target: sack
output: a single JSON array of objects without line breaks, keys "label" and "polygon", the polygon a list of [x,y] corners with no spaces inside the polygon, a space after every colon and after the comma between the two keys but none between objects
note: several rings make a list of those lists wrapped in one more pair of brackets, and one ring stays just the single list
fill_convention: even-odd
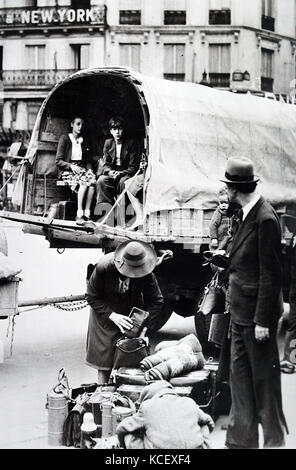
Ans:
[{"label": "sack", "polygon": [[201,299],[198,305],[198,309],[197,313],[202,313],[203,315],[207,315],[213,313],[224,313],[225,307],[225,294],[223,285],[218,285],[218,272],[216,272],[209,284],[205,288]]},{"label": "sack", "polygon": [[8,279],[11,277],[15,276],[21,272],[22,268],[19,267],[4,254],[0,251],[0,279]]},{"label": "sack", "polygon": [[117,341],[115,353],[114,358],[113,368],[117,369],[121,367],[139,367],[141,360],[145,358],[148,354],[148,346],[143,338],[122,338]]},{"label": "sack", "polygon": [[125,331],[125,336],[128,338],[135,338],[139,336],[144,325],[144,323],[149,316],[149,312],[143,310],[136,307],[133,307],[129,315],[129,317],[132,321],[133,322],[133,326],[131,330],[129,330]]}]

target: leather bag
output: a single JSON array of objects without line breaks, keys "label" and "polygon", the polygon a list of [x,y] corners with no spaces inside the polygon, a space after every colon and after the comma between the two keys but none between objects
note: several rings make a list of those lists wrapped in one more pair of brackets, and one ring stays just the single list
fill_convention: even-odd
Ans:
[{"label": "leather bag", "polygon": [[204,315],[208,315],[214,313],[224,313],[225,307],[225,285],[219,285],[218,280],[218,272],[216,272],[209,284],[205,287],[200,301],[198,307],[197,313],[201,313]]},{"label": "leather bag", "polygon": [[138,338],[122,338],[118,340],[116,344],[116,348],[114,356],[113,368],[117,369],[121,367],[139,367],[141,360],[145,358],[148,354],[148,347],[146,341],[142,338],[136,337]]}]

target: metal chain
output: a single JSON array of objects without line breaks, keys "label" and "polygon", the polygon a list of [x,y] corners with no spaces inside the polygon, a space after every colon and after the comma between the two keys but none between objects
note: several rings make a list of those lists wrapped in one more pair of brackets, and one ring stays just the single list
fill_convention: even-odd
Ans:
[{"label": "metal chain", "polygon": [[[82,301],[69,302],[65,305],[58,304],[52,303],[54,304],[48,304],[58,309],[68,311],[77,311],[82,309],[86,307],[88,304],[86,300],[82,300]],[[15,327],[16,323],[15,319],[16,315],[11,316],[13,317],[9,317],[8,325],[6,335],[7,339],[9,337],[10,329],[11,331],[10,352],[10,357],[12,357],[13,351],[13,347],[15,331]],[[30,310],[32,309],[28,309],[28,311]]]},{"label": "metal chain", "polygon": [[59,304],[55,303],[49,304],[51,306],[58,309],[66,311],[77,311],[87,307],[88,304],[86,300],[81,300],[83,301],[77,301],[69,302],[65,304]]}]

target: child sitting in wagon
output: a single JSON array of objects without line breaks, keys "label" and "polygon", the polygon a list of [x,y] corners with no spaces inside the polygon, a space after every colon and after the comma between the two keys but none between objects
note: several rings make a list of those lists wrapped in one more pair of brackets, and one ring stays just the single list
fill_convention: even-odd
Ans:
[{"label": "child sitting in wagon", "polygon": [[92,168],[92,157],[89,145],[83,133],[84,125],[84,119],[79,115],[75,115],[71,121],[72,132],[70,133],[61,135],[58,145],[56,156],[56,164],[59,170],[60,176],[70,187],[72,191],[77,191],[77,213],[75,221],[80,225],[84,225],[86,221],[90,220],[90,209],[95,190],[96,177]]}]

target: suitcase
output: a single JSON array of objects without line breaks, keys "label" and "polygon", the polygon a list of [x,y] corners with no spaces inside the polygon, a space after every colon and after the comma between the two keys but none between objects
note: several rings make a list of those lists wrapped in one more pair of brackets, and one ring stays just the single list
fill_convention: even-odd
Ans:
[{"label": "suitcase", "polygon": [[[141,392],[142,392],[146,385],[140,385],[122,384],[119,388],[118,386],[117,392],[119,393],[123,396],[127,397],[132,400],[132,401],[138,405],[138,401],[140,397]],[[191,386],[173,386],[174,390],[178,396],[185,397],[191,397],[191,395],[193,387]]]},{"label": "suitcase", "polygon": [[60,201],[58,205],[58,218],[62,220],[75,220],[77,210],[77,206],[76,202],[72,201]]},{"label": "suitcase", "polygon": [[134,403],[138,401],[141,393],[145,386],[145,384],[141,385],[123,384],[117,388],[117,392],[121,395],[127,397],[134,402]]}]

